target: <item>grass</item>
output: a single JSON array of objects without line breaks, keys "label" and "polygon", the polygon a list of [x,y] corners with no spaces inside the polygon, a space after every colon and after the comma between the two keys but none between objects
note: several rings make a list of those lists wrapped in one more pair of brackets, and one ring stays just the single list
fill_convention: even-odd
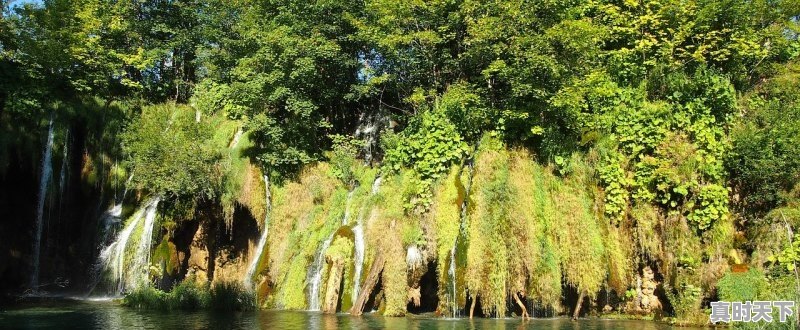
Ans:
[{"label": "grass", "polygon": [[187,279],[175,286],[171,291],[167,292],[148,286],[134,291],[125,296],[123,305],[134,308],[165,311],[178,310],[197,310],[204,309],[234,311],[243,311],[255,309],[255,299],[254,294],[237,282],[219,282],[210,286],[196,283],[193,279]]}]

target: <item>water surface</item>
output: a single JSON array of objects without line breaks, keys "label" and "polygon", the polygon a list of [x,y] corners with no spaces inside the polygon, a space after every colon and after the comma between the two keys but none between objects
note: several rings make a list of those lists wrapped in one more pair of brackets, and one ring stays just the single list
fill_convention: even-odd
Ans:
[{"label": "water surface", "polygon": [[177,329],[181,330],[196,329],[409,329],[535,329],[566,330],[619,329],[658,330],[670,328],[667,324],[643,321],[586,319],[573,322],[565,318],[537,319],[526,321],[517,318],[497,319],[448,319],[420,316],[413,316],[398,318],[385,318],[374,314],[357,317],[350,316],[346,314],[326,315],[316,312],[284,311],[271,310],[247,312],[161,312],[136,310],[119,306],[116,302],[107,301],[58,301],[56,302],[28,304],[0,309],[0,329]]}]

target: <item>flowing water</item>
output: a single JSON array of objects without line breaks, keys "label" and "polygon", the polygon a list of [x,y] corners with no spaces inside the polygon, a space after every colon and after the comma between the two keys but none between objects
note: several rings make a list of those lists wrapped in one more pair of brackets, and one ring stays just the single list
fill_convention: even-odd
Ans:
[{"label": "flowing water", "polygon": [[167,312],[145,311],[122,307],[112,301],[52,301],[20,304],[10,309],[0,308],[0,329],[7,329],[340,329],[376,329],[380,328],[425,330],[442,329],[519,329],[523,328],[557,330],[615,330],[619,329],[660,330],[672,329],[667,325],[646,321],[639,321],[584,319],[574,322],[564,318],[535,319],[525,321],[518,318],[492,319],[445,319],[421,315],[415,315],[406,317],[384,318],[376,313],[355,317],[344,314],[327,315],[313,312],[267,310],[259,311],[230,313],[208,312]]},{"label": "flowing water", "polygon": [[39,285],[41,242],[44,224],[43,221],[47,191],[50,179],[52,175],[52,150],[54,134],[54,130],[53,119],[51,118],[49,124],[47,140],[45,145],[41,169],[39,191],[37,206],[33,252],[33,268],[30,279],[30,289],[35,292],[38,291]]},{"label": "flowing water", "polygon": [[270,183],[268,175],[264,175],[263,177],[265,185],[266,195],[266,209],[262,232],[257,246],[252,256],[245,275],[244,283],[247,288],[253,288],[252,278],[256,270],[260,258],[263,252],[264,247],[266,246],[269,229],[269,216],[271,209]]},{"label": "flowing water", "polygon": [[458,239],[464,232],[464,226],[466,222],[468,203],[471,188],[473,169],[473,164],[471,160],[468,163],[468,178],[465,190],[466,197],[462,203],[460,219],[459,230],[451,250],[450,263],[448,271],[449,278],[452,286],[452,291],[450,299],[450,303],[452,307],[453,317],[459,317],[457,282],[456,275],[456,263],[458,243]]},{"label": "flowing water", "polygon": [[[353,227],[355,251],[354,256],[354,283],[352,291],[352,301],[356,301],[360,290],[362,272],[365,255],[365,241],[363,225],[363,213],[362,211],[358,218],[358,223]],[[375,179],[371,188],[371,194],[374,195],[378,193],[382,179],[382,176],[377,176]]]},{"label": "flowing water", "polygon": [[[314,311],[320,310],[320,289],[325,263],[325,252],[330,246],[335,235],[336,231],[334,231],[323,243],[321,247],[316,254],[308,277],[310,286],[308,291],[309,299],[309,310]],[[347,195],[345,210],[342,222],[342,225],[346,225],[348,221],[350,213],[350,207],[352,196],[356,189],[352,189]]]},{"label": "flowing water", "polygon": [[[107,272],[114,287],[113,295],[118,295],[135,288],[147,281],[147,276],[150,254],[152,235],[159,198],[153,198],[140,209],[135,212],[132,218],[118,235],[114,241],[101,251],[98,263],[100,271]],[[136,249],[135,254],[126,259],[126,251],[130,250],[129,243],[133,235],[141,223],[141,233],[138,238],[139,244]]]},{"label": "flowing water", "polygon": [[364,141],[363,150],[365,163],[370,164],[374,157],[374,152],[378,149],[380,139],[381,129],[386,126],[389,120],[388,116],[382,112],[378,111],[373,113],[362,113],[359,119],[359,123],[354,136]]},{"label": "flowing water", "polygon": [[309,283],[309,311],[320,311],[320,291],[321,283],[325,262],[324,254],[332,242],[335,232],[334,232],[325,240],[315,256],[314,261],[310,270]]},{"label": "flowing water", "polygon": [[363,226],[360,222],[352,229],[354,234],[354,243],[355,247],[354,260],[354,271],[352,295],[352,301],[356,301],[359,293],[360,287],[360,282],[362,273],[362,269],[365,256],[365,247]]}]

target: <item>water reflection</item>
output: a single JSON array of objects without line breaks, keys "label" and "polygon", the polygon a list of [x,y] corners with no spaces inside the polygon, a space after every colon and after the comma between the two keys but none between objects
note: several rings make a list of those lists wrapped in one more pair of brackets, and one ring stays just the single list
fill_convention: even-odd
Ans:
[{"label": "water reflection", "polygon": [[668,329],[667,325],[643,321],[620,321],[589,319],[573,322],[565,318],[537,319],[526,321],[512,318],[506,319],[448,319],[414,316],[399,318],[385,318],[375,315],[352,317],[346,314],[326,315],[315,312],[285,311],[267,311],[228,313],[200,312],[161,312],[133,310],[121,307],[112,302],[61,302],[22,306],[0,310],[0,329],[206,329],[358,329],[379,328],[416,330],[439,329],[501,329],[606,330],[622,329],[653,330]]}]

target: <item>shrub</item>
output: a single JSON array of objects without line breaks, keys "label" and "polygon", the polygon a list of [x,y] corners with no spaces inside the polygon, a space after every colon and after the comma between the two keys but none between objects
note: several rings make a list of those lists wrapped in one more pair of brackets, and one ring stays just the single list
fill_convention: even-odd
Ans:
[{"label": "shrub", "polygon": [[209,308],[217,310],[238,311],[254,310],[256,306],[256,300],[254,294],[238,282],[220,282],[215,284],[214,284],[209,292],[209,299],[208,304]]}]

